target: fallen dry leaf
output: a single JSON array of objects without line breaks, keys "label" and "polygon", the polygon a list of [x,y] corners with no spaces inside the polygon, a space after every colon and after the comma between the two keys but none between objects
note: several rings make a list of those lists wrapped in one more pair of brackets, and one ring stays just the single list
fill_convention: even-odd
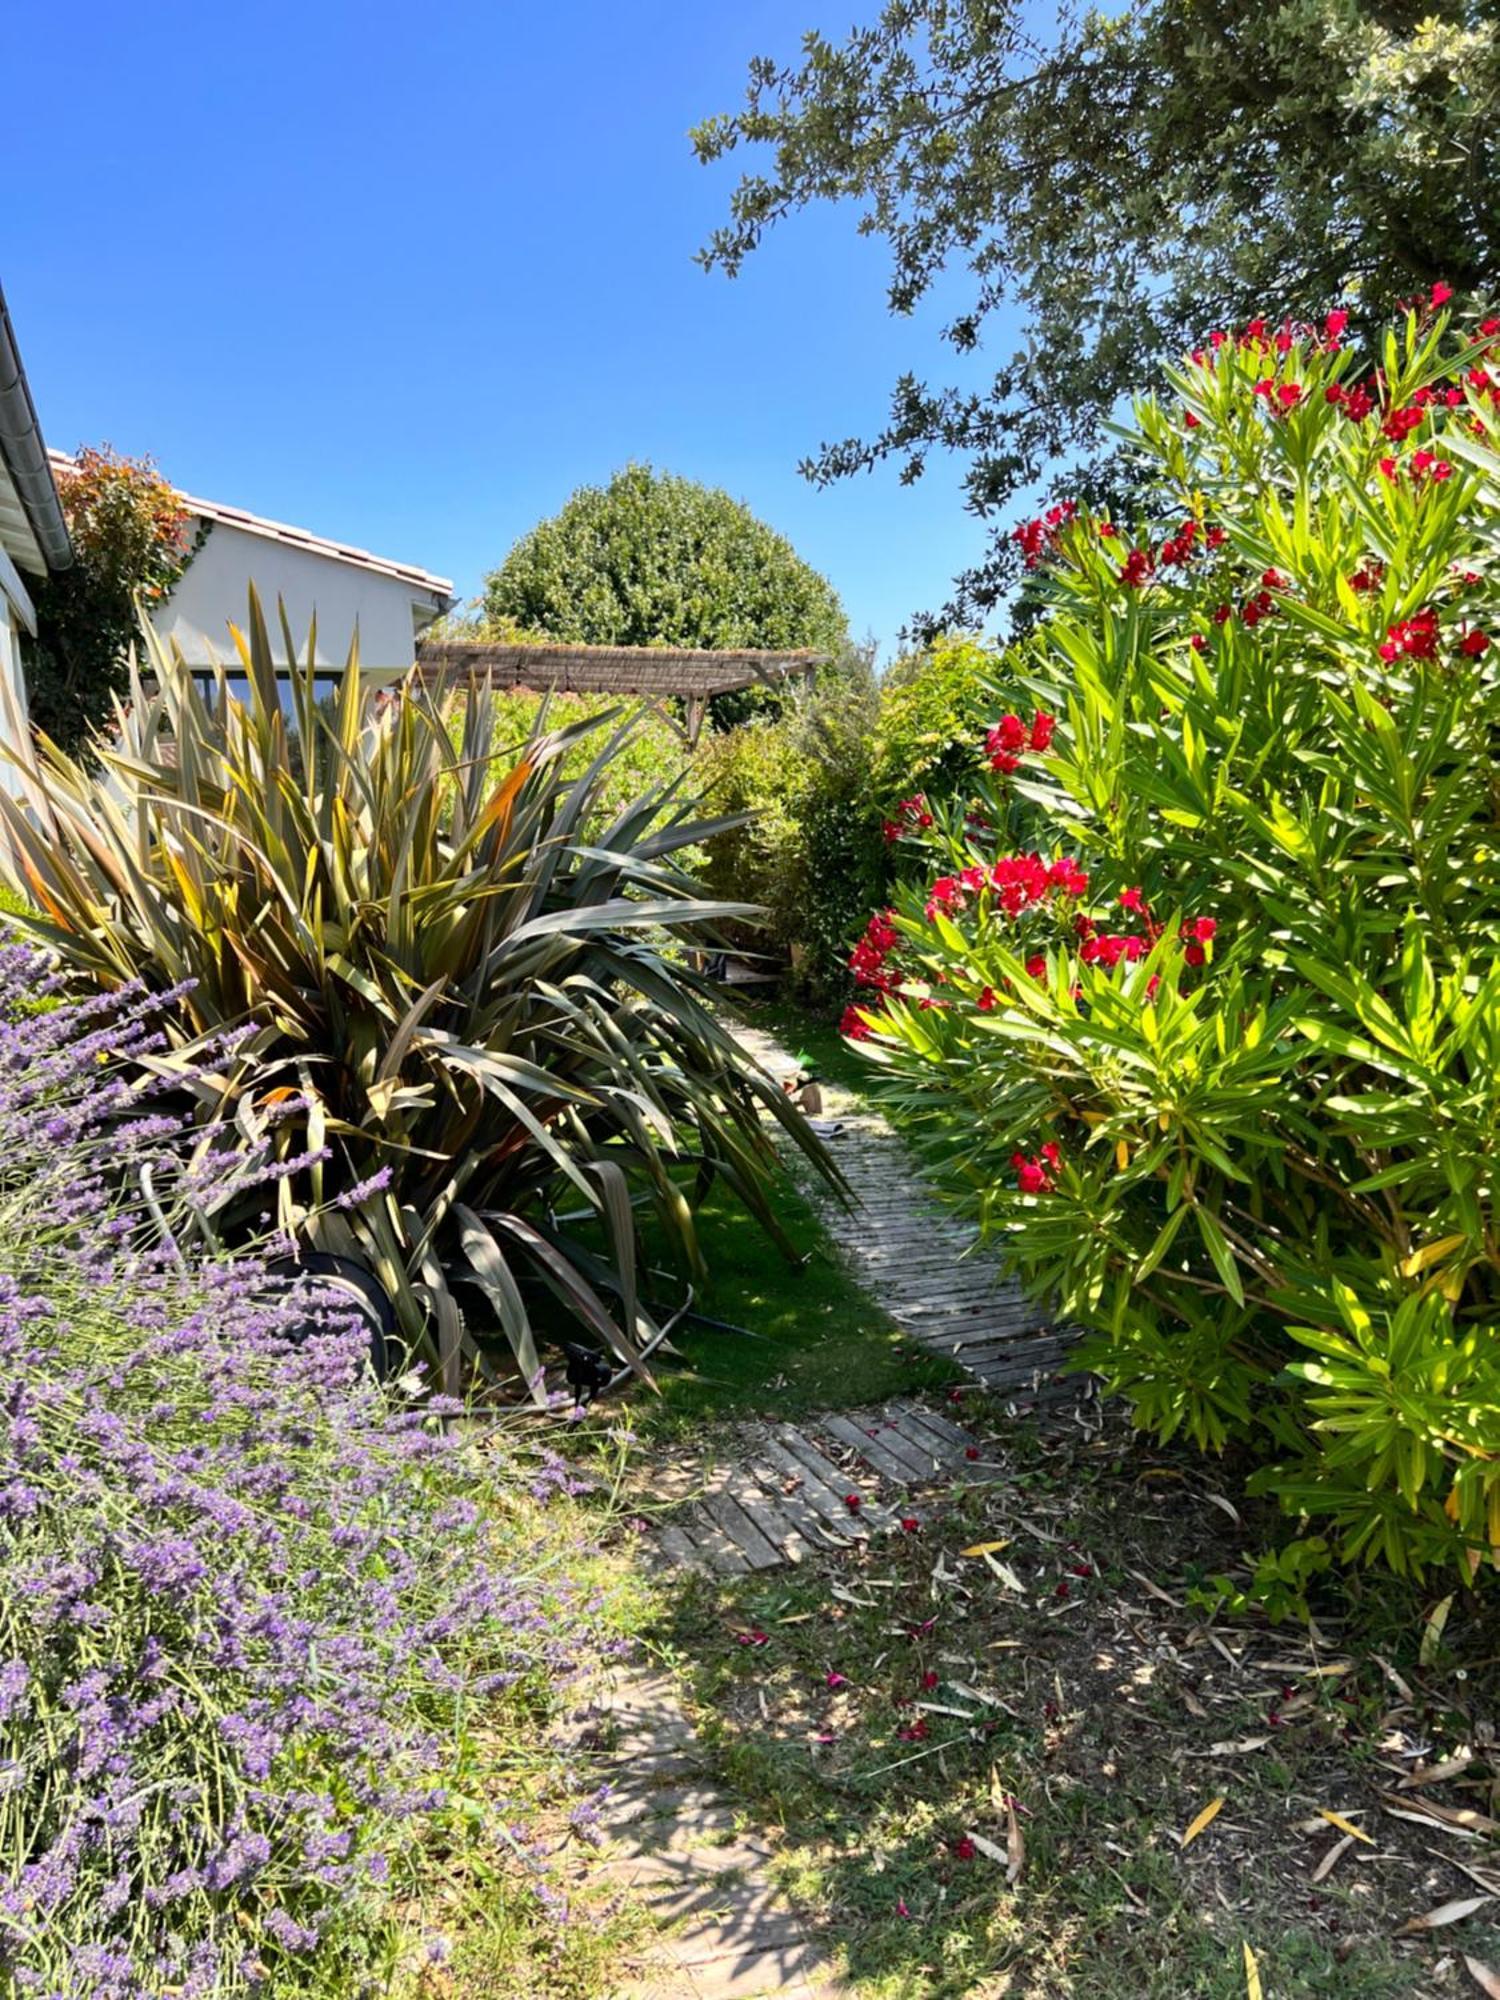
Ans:
[{"label": "fallen dry leaf", "polygon": [[1008,1884],[1013,1886],[1019,1880],[1025,1864],[1025,1840],[1013,1802],[1008,1796],[1005,1805],[1007,1828],[1007,1866],[1006,1877]]},{"label": "fallen dry leaf", "polygon": [[1381,1794],[1384,1809],[1393,1816],[1423,1821],[1473,1836],[1485,1833],[1500,1833],[1500,1821],[1471,1809],[1447,1807],[1435,1801],[1414,1795]]},{"label": "fallen dry leaf", "polygon": [[976,1558],[1001,1551],[1010,1545],[1009,1539],[977,1543],[962,1549],[959,1554],[964,1557]]},{"label": "fallen dry leaf", "polygon": [[1488,1894],[1449,1902],[1419,1916],[1409,1919],[1395,1934],[1401,1936],[1426,1933],[1464,1920],[1496,1899]]},{"label": "fallen dry leaf", "polygon": [[1419,1665],[1425,1667],[1432,1665],[1437,1656],[1445,1626],[1454,1601],[1454,1594],[1450,1593],[1435,1606],[1425,1619],[1418,1653]]},{"label": "fallen dry leaf", "polygon": [[1002,1562],[994,1555],[987,1552],[982,1559],[1006,1588],[1017,1594],[1024,1594],[1025,1587],[1021,1579],[1009,1565]]},{"label": "fallen dry leaf", "polygon": [[1233,1740],[1223,1740],[1210,1745],[1207,1750],[1200,1752],[1190,1752],[1186,1754],[1215,1758],[1245,1754],[1259,1750],[1271,1741],[1270,1735]]},{"label": "fallen dry leaf", "polygon": [[1330,1847],[1315,1866],[1310,1878],[1313,1885],[1317,1885],[1326,1879],[1342,1856],[1355,1844],[1356,1833],[1352,1832],[1343,1836]]},{"label": "fallen dry leaf", "polygon": [[1263,1989],[1256,1956],[1247,1941],[1242,1945],[1247,1989],[1247,2000],[1264,2000]]},{"label": "fallen dry leaf", "polygon": [[1435,1765],[1420,1767],[1404,1776],[1398,1783],[1401,1790],[1417,1788],[1432,1783],[1441,1783],[1468,1770],[1474,1760],[1469,1752],[1442,1761]]},{"label": "fallen dry leaf", "polygon": [[1465,1953],[1462,1958],[1463,1965],[1478,1987],[1493,2000],[1500,2000],[1500,1975],[1487,1965]]},{"label": "fallen dry leaf", "polygon": [[1318,1815],[1331,1826],[1359,1841],[1372,1845],[1376,1844],[1371,1835],[1332,1809],[1317,1808]]},{"label": "fallen dry leaf", "polygon": [[1226,1801],[1225,1796],[1221,1795],[1211,1800],[1193,1819],[1183,1833],[1180,1844],[1184,1849],[1202,1833],[1218,1815]]},{"label": "fallen dry leaf", "polygon": [[1382,1655],[1376,1654],[1375,1659],[1389,1682],[1407,1704],[1413,1702],[1415,1698],[1409,1685]]},{"label": "fallen dry leaf", "polygon": [[1140,1571],[1127,1567],[1126,1572],[1147,1591],[1149,1595],[1175,1609],[1182,1609],[1181,1601],[1173,1597]]},{"label": "fallen dry leaf", "polygon": [[1451,1855],[1439,1853],[1435,1848],[1430,1851],[1447,1865],[1455,1868],[1466,1875],[1487,1893],[1500,1895],[1500,1877],[1493,1872],[1478,1869]]}]

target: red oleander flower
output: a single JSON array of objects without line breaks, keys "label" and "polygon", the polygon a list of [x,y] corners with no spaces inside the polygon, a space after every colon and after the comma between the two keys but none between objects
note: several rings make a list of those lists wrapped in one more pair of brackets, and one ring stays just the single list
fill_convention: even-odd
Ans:
[{"label": "red oleander flower", "polygon": [[978,997],[976,1005],[979,1011],[984,1012],[994,1011],[997,1005],[997,997],[992,987],[985,986]]},{"label": "red oleander flower", "polygon": [[862,1497],[857,1493],[851,1493],[845,1496],[844,1504],[851,1513],[858,1513],[862,1505]]},{"label": "red oleander flower", "polygon": [[863,1017],[859,1009],[850,1005],[845,1009],[841,1019],[839,1032],[846,1040],[861,1041],[872,1039],[872,1029]]},{"label": "red oleander flower", "polygon": [[1408,620],[1398,622],[1388,628],[1387,639],[1379,648],[1380,657],[1390,664],[1399,658],[1428,659],[1435,657],[1439,637],[1438,616],[1433,608],[1427,607]]},{"label": "red oleander flower", "polygon": [[920,1523],[916,1517],[909,1516],[901,1518],[900,1525],[904,1533],[915,1533],[919,1531]]},{"label": "red oleander flower", "polygon": [[826,1686],[832,1691],[849,1685],[847,1677],[837,1670],[828,1670],[824,1677]]},{"label": "red oleander flower", "polygon": [[1478,628],[1471,628],[1460,642],[1459,650],[1468,657],[1475,658],[1480,657],[1487,649],[1491,642],[1489,636]]},{"label": "red oleander flower", "polygon": [[1139,588],[1148,581],[1152,572],[1152,564],[1150,554],[1144,549],[1137,548],[1129,551],[1124,562],[1117,573],[1117,582],[1129,588]]},{"label": "red oleander flower", "polygon": [[1025,969],[1028,976],[1034,980],[1041,980],[1045,975],[1047,969],[1045,956],[1041,954],[1029,956],[1025,963]]},{"label": "red oleander flower", "polygon": [[1060,1150],[1055,1142],[1046,1142],[1036,1155],[1029,1158],[1019,1150],[1012,1155],[1011,1164],[1016,1171],[1018,1188],[1022,1193],[1034,1194],[1052,1191],[1055,1187],[1055,1175],[1060,1166]]},{"label": "red oleander flower", "polygon": [[1348,327],[1349,313],[1345,310],[1330,311],[1325,320],[1324,327],[1325,340],[1329,342],[1337,341]]},{"label": "red oleander flower", "polygon": [[1422,405],[1415,403],[1389,410],[1382,424],[1382,434],[1393,442],[1402,442],[1423,420],[1425,411]]},{"label": "red oleander flower", "polygon": [[971,1445],[965,1448],[965,1459],[972,1462],[978,1461],[980,1455],[979,1447]]},{"label": "red oleander flower", "polygon": [[924,1690],[930,1691],[937,1688],[939,1684],[939,1676],[935,1670],[928,1669],[921,1675],[921,1685]]},{"label": "red oleander flower", "polygon": [[952,1843],[952,1853],[956,1859],[966,1862],[972,1859],[977,1851],[974,1841],[969,1836],[963,1836]]},{"label": "red oleander flower", "polygon": [[1147,909],[1143,890],[1138,886],[1125,888],[1120,892],[1119,901],[1122,908],[1133,913],[1145,914]]},{"label": "red oleander flower", "polygon": [[1430,295],[1430,304],[1435,309],[1447,304],[1453,297],[1452,287],[1440,281],[1432,285]]}]

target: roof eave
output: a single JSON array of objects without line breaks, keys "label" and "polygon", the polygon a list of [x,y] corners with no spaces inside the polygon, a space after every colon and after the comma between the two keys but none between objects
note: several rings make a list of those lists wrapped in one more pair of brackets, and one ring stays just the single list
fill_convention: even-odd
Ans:
[{"label": "roof eave", "polygon": [[74,559],[70,537],[4,295],[0,289],[0,454],[47,570],[57,571],[70,567]]}]

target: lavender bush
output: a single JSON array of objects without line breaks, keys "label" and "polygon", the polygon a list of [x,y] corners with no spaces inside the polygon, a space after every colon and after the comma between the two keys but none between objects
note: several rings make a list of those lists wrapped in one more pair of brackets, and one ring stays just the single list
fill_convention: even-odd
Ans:
[{"label": "lavender bush", "polygon": [[[161,1003],[134,994],[37,1010],[46,967],[29,949],[0,949],[0,1994],[119,1999],[315,1990],[356,1994],[388,1971],[390,1882],[413,1861],[432,1816],[445,1813],[443,1776],[464,1764],[471,1715],[530,1700],[565,1677],[588,1613],[527,1549],[528,1578],[496,1544],[500,1512],[485,1503],[485,1483],[508,1469],[443,1435],[433,1400],[402,1407],[367,1377],[364,1332],[314,1293],[280,1293],[255,1260],[215,1261],[177,1249],[186,1189],[172,1125],[141,1091]],[[287,1337],[312,1314],[320,1330],[298,1345]]]}]

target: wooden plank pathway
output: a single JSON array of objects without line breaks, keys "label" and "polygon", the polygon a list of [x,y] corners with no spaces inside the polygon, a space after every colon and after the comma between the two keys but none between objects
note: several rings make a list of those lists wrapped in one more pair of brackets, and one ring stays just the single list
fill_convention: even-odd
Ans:
[{"label": "wooden plank pathway", "polygon": [[[622,1969],[610,2000],[839,2000],[849,1989],[829,1970],[804,1922],[770,1886],[770,1847],[746,1834],[728,1798],[710,1781],[671,1675],[643,1667],[621,1678],[585,1718],[613,1784],[601,1816],[604,1876],[645,1901],[669,1928],[647,1958]],[[709,1457],[652,1466],[652,1497],[668,1503],[652,1534],[657,1553],[668,1563],[725,1579],[804,1561],[898,1530],[908,1493],[994,1471],[981,1444],[949,1414],[917,1399],[822,1415],[802,1422],[746,1424]],[[890,1124],[850,1094],[824,1085],[825,1115],[843,1128],[828,1142],[859,1204],[847,1211],[807,1174],[801,1176],[833,1239],[870,1292],[914,1341],[951,1359],[977,1383],[1022,1407],[1068,1393],[1056,1375],[1071,1338],[1026,1301],[967,1226],[942,1208]],[[792,1058],[766,1033],[746,1026],[736,1030],[748,1050],[778,1079],[794,1070]]]},{"label": "wooden plank pathway", "polygon": [[670,1562],[722,1577],[802,1562],[817,1551],[841,1548],[897,1528],[900,1514],[882,1495],[884,1485],[904,1491],[960,1476],[978,1463],[980,1446],[961,1426],[915,1402],[902,1401],[872,1409],[819,1416],[803,1425],[746,1425],[737,1432],[733,1458],[691,1466],[678,1464],[652,1484],[657,1497],[674,1497],[682,1504],[655,1529],[656,1544]]},{"label": "wooden plank pathway", "polygon": [[[1023,1406],[1065,1397],[1077,1388],[1059,1380],[1058,1369],[1076,1335],[1056,1325],[1002,1273],[992,1252],[978,1242],[978,1231],[941,1206],[905,1144],[880,1113],[838,1086],[821,1082],[826,1121],[839,1128],[826,1141],[858,1202],[852,1211],[842,1206],[789,1154],[790,1164],[818,1208],[830,1235],[890,1316],[918,1343],[950,1359],[985,1388]],[[777,1080],[795,1074],[795,1059],[761,1028],[736,1023],[735,1034],[747,1051]]]}]

